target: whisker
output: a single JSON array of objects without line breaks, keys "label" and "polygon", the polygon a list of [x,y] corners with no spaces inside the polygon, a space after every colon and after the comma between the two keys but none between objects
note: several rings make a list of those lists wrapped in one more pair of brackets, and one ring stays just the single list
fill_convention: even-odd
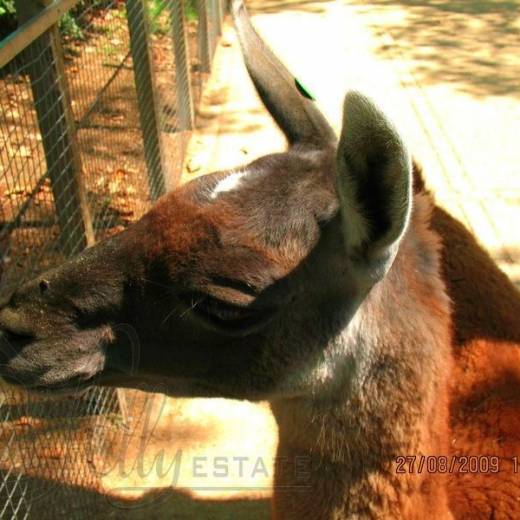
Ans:
[{"label": "whisker", "polygon": [[169,312],[163,320],[161,324],[164,325],[168,320],[176,311],[178,307],[179,306],[175,306],[173,310]]},{"label": "whisker", "polygon": [[179,317],[182,318],[190,311],[194,309],[198,304],[202,302],[204,298],[200,298],[196,301],[194,303],[192,299],[192,305],[182,313]]},{"label": "whisker", "polygon": [[144,278],[146,277],[141,277],[141,281],[163,288],[169,289],[173,289],[173,285],[170,285],[162,283],[150,279]]},{"label": "whisker", "polygon": [[8,339],[4,338],[2,342],[1,343],[4,348],[7,352],[8,354],[12,354],[14,355],[18,354],[18,352],[11,344]]},{"label": "whisker", "polygon": [[[203,298],[200,298],[196,301],[192,301],[191,305],[181,313],[178,317],[182,319],[187,313],[195,308],[198,304],[202,302]],[[167,315],[162,322],[162,324],[166,323],[169,318],[178,310],[179,306],[180,305],[176,305]]]}]

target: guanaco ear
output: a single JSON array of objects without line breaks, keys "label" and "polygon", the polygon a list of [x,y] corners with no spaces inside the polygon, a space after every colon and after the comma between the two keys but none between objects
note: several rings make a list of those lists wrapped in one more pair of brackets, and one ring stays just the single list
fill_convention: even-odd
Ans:
[{"label": "guanaco ear", "polygon": [[412,172],[411,159],[396,129],[380,110],[367,98],[356,92],[349,92],[346,96],[344,104],[342,132],[337,153],[338,185],[342,218],[342,224],[346,247],[350,255],[378,265],[379,275],[384,275],[391,265],[397,251],[399,242],[407,226],[411,208]]},{"label": "guanaco ear", "polygon": [[267,109],[285,135],[291,146],[301,144],[308,144],[320,147],[335,143],[337,138],[332,128],[317,107],[312,97],[301,84],[282,63],[261,38],[254,28],[242,0],[233,0],[231,4],[231,10],[247,69],[258,93]]}]

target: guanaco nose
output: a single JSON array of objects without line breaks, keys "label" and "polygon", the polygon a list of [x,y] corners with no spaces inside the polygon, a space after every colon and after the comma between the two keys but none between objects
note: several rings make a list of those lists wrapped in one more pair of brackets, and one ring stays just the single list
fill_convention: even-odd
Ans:
[{"label": "guanaco nose", "polygon": [[31,326],[24,317],[15,311],[8,307],[5,307],[0,310],[0,347],[7,344],[16,343],[20,341],[29,339],[35,337]]}]

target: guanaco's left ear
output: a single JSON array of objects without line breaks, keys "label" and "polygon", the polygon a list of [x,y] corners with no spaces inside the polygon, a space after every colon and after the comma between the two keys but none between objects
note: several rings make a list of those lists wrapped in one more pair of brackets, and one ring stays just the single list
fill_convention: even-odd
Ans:
[{"label": "guanaco's left ear", "polygon": [[337,152],[338,186],[342,216],[342,225],[348,254],[377,268],[376,277],[383,276],[390,267],[397,251],[400,240],[407,227],[411,208],[412,176],[411,159],[396,129],[380,110],[367,98],[356,92],[350,92],[345,96],[342,132]]}]

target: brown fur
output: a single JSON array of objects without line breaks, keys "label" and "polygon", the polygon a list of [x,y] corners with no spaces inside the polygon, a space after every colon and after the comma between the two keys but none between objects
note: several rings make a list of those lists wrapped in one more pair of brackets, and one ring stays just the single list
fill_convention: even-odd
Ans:
[{"label": "brown fur", "polygon": [[[373,329],[385,324],[405,335],[406,323],[396,323],[395,308],[410,320],[412,336],[397,343],[414,342],[429,329],[436,340],[436,354],[431,361],[437,364],[429,374],[424,371],[415,380],[413,359],[397,370],[408,372],[396,389],[395,380],[386,387],[382,380],[365,392],[365,398],[380,396],[385,400],[383,423],[395,415],[393,438],[384,438],[384,428],[369,429],[373,419],[368,414],[359,422],[369,427],[358,440],[353,442],[351,416],[374,411],[363,399],[349,402],[348,411],[341,399],[336,409],[324,411],[306,402],[273,403],[272,407],[279,424],[280,440],[273,505],[273,518],[403,518],[512,519],[520,516],[520,480],[511,459],[520,453],[520,322],[520,298],[516,289],[469,232],[455,219],[435,205],[424,187],[420,169],[414,164],[415,190],[413,219],[391,272],[365,301],[373,320],[369,325]],[[446,457],[448,464],[455,461],[451,469],[438,466],[431,474],[424,467],[418,475],[418,459],[413,474],[408,463],[404,474],[396,474],[395,450],[404,455]],[[484,464],[497,456],[498,472],[468,466],[463,457],[476,457]],[[314,469],[310,487],[301,469],[298,481],[298,466],[310,458]],[[433,395],[431,413],[417,406],[418,398]],[[400,297],[404,291],[408,296],[408,309],[399,308],[406,302]],[[393,291],[399,286],[399,293],[385,293],[385,285]],[[420,308],[427,309],[428,315],[417,314]],[[376,468],[382,459],[384,470]],[[444,292],[445,286],[449,297],[449,305]],[[393,353],[385,350],[390,360]]]},{"label": "brown fur", "polygon": [[[0,327],[15,348],[4,344],[2,374],[13,382],[53,389],[95,371],[103,384],[129,387],[144,384],[172,395],[269,399],[280,430],[273,500],[273,518],[474,519],[518,518],[520,514],[520,482],[511,458],[520,455],[520,300],[517,290],[465,228],[435,204],[424,187],[419,169],[414,167],[415,189],[411,219],[389,272],[368,291],[345,326],[344,302],[357,273],[344,253],[333,191],[317,172],[330,171],[307,157],[273,156],[262,161],[258,176],[252,166],[247,186],[213,203],[203,198],[216,182],[210,176],[168,195],[135,226],[19,289],[0,311]],[[227,301],[254,297],[214,279],[235,279],[259,288],[256,300],[279,306],[279,319],[259,334],[226,336],[183,317],[188,311],[176,312],[177,293],[192,287]],[[122,329],[112,328],[112,323],[130,323],[140,344],[138,373],[127,370],[129,344]],[[461,463],[462,455],[498,464],[498,472]],[[271,203],[285,212],[290,200],[286,193],[293,196],[288,214],[297,218],[272,219]],[[318,227],[313,213],[299,213],[303,202],[325,216]],[[436,467],[418,469],[420,457],[438,457]],[[267,209],[257,205],[256,193],[265,191]],[[399,457],[417,457],[413,468],[408,460],[399,470]],[[294,165],[280,178],[277,165]],[[323,200],[313,207],[313,197],[321,188]],[[293,182],[308,167],[306,183]],[[330,310],[338,313],[339,323],[329,322]],[[440,457],[446,458],[450,470],[440,465]],[[267,195],[275,184],[278,198]],[[110,343],[101,353],[103,341]],[[320,366],[320,355],[328,361]]]},{"label": "brown fur", "polygon": [[233,10],[248,69],[262,99],[292,145],[286,153],[267,155],[242,168],[240,183],[214,194],[227,171],[200,178],[164,197],[139,223],[19,288],[0,310],[0,374],[9,381],[35,390],[62,391],[98,383],[114,386],[142,387],[176,396],[269,400],[279,428],[278,458],[275,467],[273,510],[275,519],[520,519],[520,475],[514,473],[513,458],[520,455],[520,295],[462,224],[437,207],[426,190],[418,167],[414,165],[414,192],[412,200],[410,157],[395,128],[368,98],[354,91],[346,95],[343,128],[339,142],[319,110],[294,87],[294,79],[255,33],[240,0],[233,0]]},{"label": "brown fur", "polygon": [[450,443],[454,455],[479,456],[495,456],[499,458],[500,471],[496,474],[474,473],[454,473],[449,481],[450,503],[455,517],[478,519],[518,518],[520,514],[520,473],[515,473],[512,459],[520,454],[520,298],[517,290],[467,230],[442,209],[436,208],[431,225],[443,239],[442,269],[453,307],[453,357],[455,362],[450,411],[451,424]]},{"label": "brown fur", "polygon": [[512,459],[520,454],[520,297],[518,291],[507,277],[499,269],[489,255],[466,228],[441,208],[436,207],[432,213],[431,227],[442,239],[442,274],[452,305],[453,356],[454,368],[451,384],[450,421],[449,442],[453,456],[499,457],[499,473],[454,471],[449,480],[450,506],[456,518],[487,519],[519,518],[520,512],[520,473],[515,474]]},{"label": "brown fur", "polygon": [[[272,408],[279,425],[280,443],[277,457],[282,461],[277,467],[273,507],[274,518],[411,518],[451,518],[446,487],[446,475],[423,472],[419,475],[396,473],[395,459],[399,455],[443,455],[449,452],[448,417],[449,400],[448,389],[452,362],[449,349],[451,339],[449,302],[444,291],[444,285],[438,275],[440,239],[429,227],[432,205],[427,194],[415,194],[415,205],[411,224],[392,268],[385,279],[373,289],[358,312],[363,316],[360,326],[368,328],[381,340],[380,356],[381,376],[371,373],[362,392],[345,402],[341,396],[331,412],[330,403],[310,403],[303,400],[274,402]],[[309,489],[294,477],[299,473],[290,461],[304,461],[312,459],[312,481]],[[423,346],[425,359],[416,360],[414,352]],[[394,336],[397,329],[401,337],[398,342]],[[338,391],[348,396],[348,387]],[[392,423],[391,430],[380,425]],[[291,492],[300,484],[301,492]]]}]

